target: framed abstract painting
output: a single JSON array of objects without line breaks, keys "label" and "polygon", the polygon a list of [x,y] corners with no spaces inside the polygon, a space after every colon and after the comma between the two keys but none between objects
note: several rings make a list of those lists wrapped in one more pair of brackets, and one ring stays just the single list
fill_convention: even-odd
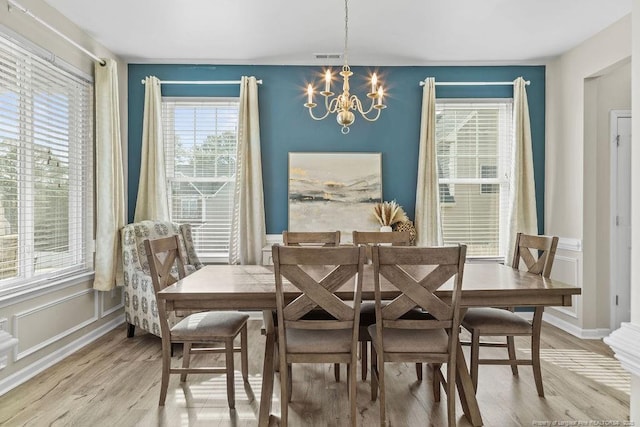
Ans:
[{"label": "framed abstract painting", "polygon": [[342,242],[350,242],[352,230],[374,231],[380,228],[373,215],[373,204],[382,201],[382,192],[381,153],[336,153],[290,152],[289,157],[288,205],[289,231],[328,231],[341,230]]}]

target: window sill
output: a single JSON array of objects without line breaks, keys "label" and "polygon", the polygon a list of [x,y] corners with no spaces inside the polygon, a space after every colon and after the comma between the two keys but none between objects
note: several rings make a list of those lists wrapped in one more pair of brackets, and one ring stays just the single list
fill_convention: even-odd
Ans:
[{"label": "window sill", "polygon": [[62,289],[82,283],[93,280],[94,276],[94,271],[87,271],[89,272],[80,273],[67,276],[61,278],[40,280],[31,283],[4,289],[0,289],[0,308],[6,306],[14,304],[49,293],[53,291]]}]

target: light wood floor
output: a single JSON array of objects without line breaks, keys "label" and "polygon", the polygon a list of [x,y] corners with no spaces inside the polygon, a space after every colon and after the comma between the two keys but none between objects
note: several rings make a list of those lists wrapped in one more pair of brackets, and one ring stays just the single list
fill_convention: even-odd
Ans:
[{"label": "light wood floor", "polygon": [[[255,426],[258,412],[264,339],[259,332],[261,322],[251,320],[249,334],[250,358],[250,381],[244,386],[238,369],[236,376],[236,411],[230,411],[227,406],[224,376],[193,375],[182,385],[177,375],[172,376],[165,408],[158,407],[161,358],[159,338],[143,332],[127,340],[124,325],[0,398],[0,426]],[[579,340],[545,323],[542,335],[543,374],[546,397],[542,399],[537,396],[530,367],[520,367],[520,377],[512,377],[509,366],[481,366],[478,393],[479,406],[486,426],[516,426],[553,425],[542,421],[582,421],[627,420],[629,411],[629,377],[613,357],[608,347],[598,340]],[[296,426],[348,426],[347,382],[335,383],[330,365],[294,365],[293,400],[290,407],[290,424]],[[417,382],[413,365],[387,365],[387,405],[391,426],[441,426],[446,424],[446,395],[440,404],[433,402],[428,370],[422,383]],[[369,383],[358,381],[359,426],[378,425],[379,403],[370,401]],[[277,381],[272,412],[279,413],[279,385]],[[468,426],[458,400],[458,426]],[[517,344],[525,351],[529,344],[524,339]],[[480,351],[498,352],[504,349],[484,348]],[[180,351],[176,351],[175,363],[179,363]]]}]

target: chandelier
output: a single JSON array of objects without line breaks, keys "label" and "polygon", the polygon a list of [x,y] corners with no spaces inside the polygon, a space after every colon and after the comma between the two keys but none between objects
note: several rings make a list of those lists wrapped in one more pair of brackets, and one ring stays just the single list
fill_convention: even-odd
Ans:
[{"label": "chandelier", "polygon": [[325,111],[324,115],[319,117],[315,116],[313,111],[317,104],[313,102],[314,92],[312,84],[309,84],[307,88],[307,101],[304,105],[309,111],[310,116],[315,120],[323,120],[331,114],[335,113],[338,124],[342,126],[341,132],[344,134],[349,134],[349,127],[355,120],[354,110],[358,112],[366,120],[371,122],[375,121],[379,118],[381,110],[387,107],[383,103],[383,88],[379,83],[375,72],[371,77],[371,91],[366,95],[370,100],[370,107],[365,111],[359,98],[355,95],[350,93],[349,79],[353,74],[348,64],[348,0],[345,0],[345,11],[344,64],[339,75],[343,77],[342,93],[336,96],[331,90],[332,73],[330,67],[325,71],[324,78],[324,90],[319,93],[324,97]]}]

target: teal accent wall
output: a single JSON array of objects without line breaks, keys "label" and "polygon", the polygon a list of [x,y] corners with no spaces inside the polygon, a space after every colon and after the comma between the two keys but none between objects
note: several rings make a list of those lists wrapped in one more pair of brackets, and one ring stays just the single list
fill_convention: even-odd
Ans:
[{"label": "teal accent wall", "polygon": [[[267,66],[144,64],[128,64],[128,203],[129,221],[133,222],[139,177],[144,99],[144,86],[140,81],[151,74],[162,80],[239,80],[242,75],[255,76],[264,82],[259,87],[259,101],[263,175],[267,234],[278,234],[287,229],[288,220],[287,189],[289,152],[382,152],[383,200],[395,200],[404,207],[412,220],[414,216],[422,91],[418,83],[428,77],[435,77],[437,81],[511,81],[520,76],[532,82],[527,86],[533,146],[538,223],[539,233],[544,231],[545,66],[493,66],[471,67],[452,66],[378,67],[352,67],[351,91],[362,98],[368,87],[366,77],[373,71],[377,72],[384,83],[387,107],[378,121],[370,123],[357,116],[348,136],[342,134],[333,116],[321,121],[312,120],[303,104],[306,100],[305,88],[310,81],[320,82],[322,67],[300,66]],[[513,96],[512,86],[438,86],[436,92],[438,98],[509,98]],[[162,96],[239,96],[239,86],[168,85],[162,85]]]}]

